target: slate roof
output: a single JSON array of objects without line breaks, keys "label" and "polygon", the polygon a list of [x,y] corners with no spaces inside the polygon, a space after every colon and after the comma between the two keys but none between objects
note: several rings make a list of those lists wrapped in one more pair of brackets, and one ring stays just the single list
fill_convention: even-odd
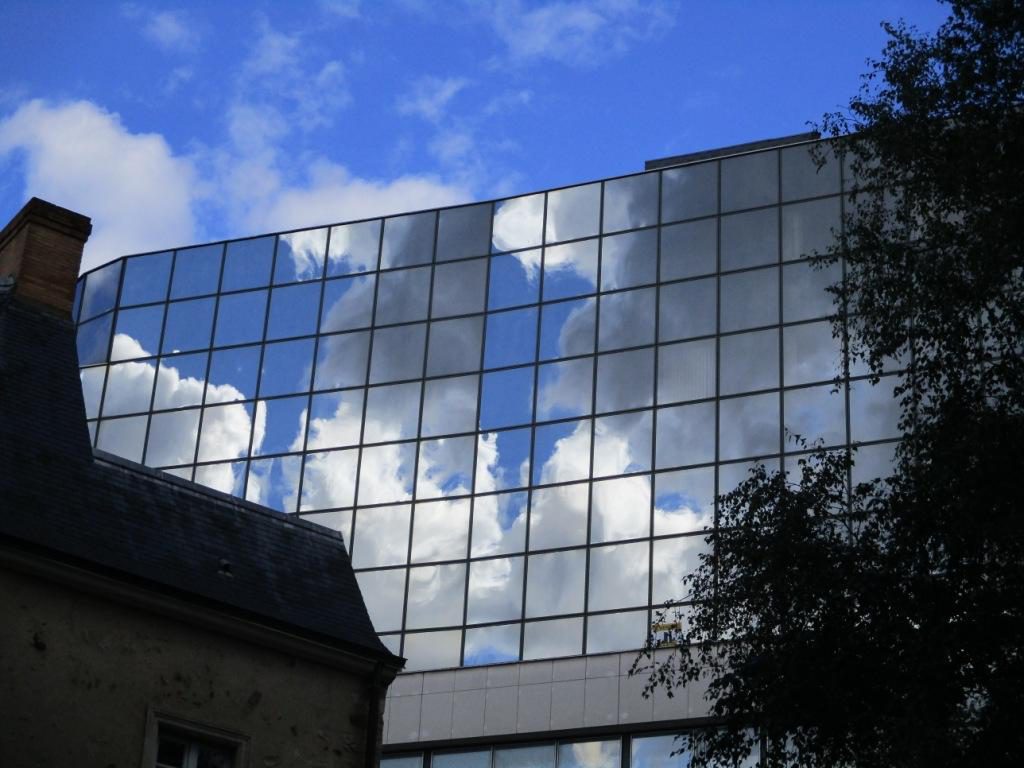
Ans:
[{"label": "slate roof", "polygon": [[0,287],[0,541],[110,575],[351,650],[398,667],[402,662],[381,644],[369,619],[340,533],[111,457],[93,457],[89,442],[71,322],[25,304]]}]

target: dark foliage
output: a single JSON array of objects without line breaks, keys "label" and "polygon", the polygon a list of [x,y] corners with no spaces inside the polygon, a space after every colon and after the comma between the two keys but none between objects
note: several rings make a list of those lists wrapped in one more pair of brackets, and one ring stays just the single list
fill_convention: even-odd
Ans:
[{"label": "dark foliage", "polygon": [[846,279],[834,288],[838,311],[834,332],[847,339],[851,359],[865,361],[875,377],[894,360],[905,368],[898,386],[904,435],[891,478],[849,487],[855,454],[814,450],[787,477],[758,468],[735,491],[719,499],[719,532],[697,571],[684,581],[683,598],[696,601],[682,628],[652,638],[634,668],[650,674],[649,687],[673,687],[706,678],[712,711],[723,727],[687,737],[697,765],[733,765],[762,740],[766,765],[837,766],[1024,765],[1024,492],[1024,355],[1024,3],[1012,0],[952,2],[950,17],[934,35],[925,36],[901,24],[886,25],[889,42],[845,112],[827,116],[823,125],[855,183],[846,203],[845,232],[823,262],[845,261]]}]

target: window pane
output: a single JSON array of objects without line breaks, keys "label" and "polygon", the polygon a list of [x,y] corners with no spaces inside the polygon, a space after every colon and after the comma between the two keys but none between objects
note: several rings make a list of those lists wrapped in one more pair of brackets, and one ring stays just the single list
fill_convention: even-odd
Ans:
[{"label": "window pane", "polygon": [[657,409],[657,438],[656,465],[658,469],[663,468],[710,462],[715,459],[715,404],[711,402]]},{"label": "window pane", "polygon": [[247,462],[242,461],[227,463],[209,464],[196,467],[194,482],[199,484],[240,498],[244,496],[243,484],[245,480],[246,466]]},{"label": "window pane", "polygon": [[821,254],[826,252],[834,245],[841,227],[839,197],[834,197],[805,203],[783,206],[782,211],[782,248],[783,260],[797,259],[817,253]]},{"label": "window pane", "polygon": [[427,315],[431,270],[428,266],[416,269],[405,269],[392,272],[379,273],[378,282],[378,289],[376,315],[375,321],[378,325],[404,322],[425,319]]},{"label": "window pane", "polygon": [[600,543],[645,537],[650,535],[650,478],[645,475],[594,482],[593,488],[593,510],[591,522],[591,542]]},{"label": "window pane", "polygon": [[[842,391],[834,392],[831,386],[796,389],[786,392],[784,398],[785,426],[789,433],[799,435],[810,443],[819,439],[823,440],[826,445],[837,445],[845,443],[846,434],[845,415],[845,398]],[[787,450],[797,449],[795,443],[787,437]]]},{"label": "window pane", "polygon": [[721,281],[721,330],[725,332],[760,326],[773,325],[779,322],[779,308],[778,267],[722,276]]},{"label": "window pane", "polygon": [[501,312],[489,315],[487,320],[485,354],[485,367],[492,368],[519,364],[533,361],[536,347],[537,308]]},{"label": "window pane", "polygon": [[193,463],[199,423],[199,409],[186,410],[152,415],[146,454],[146,464],[153,467],[170,466]]},{"label": "window pane", "polygon": [[106,361],[110,344],[113,315],[108,314],[95,320],[82,324],[77,328],[76,337],[77,354],[79,365],[87,365]]},{"label": "window pane", "polygon": [[539,301],[539,277],[541,254],[539,248],[528,251],[494,256],[491,260],[488,300],[488,309],[493,310],[533,303]]},{"label": "window pane", "polygon": [[586,543],[588,496],[587,485],[582,483],[534,490],[532,495],[530,515],[529,538],[529,548],[535,550],[565,546],[580,545]]},{"label": "window pane", "polygon": [[372,383],[420,378],[423,374],[423,362],[426,328],[424,323],[416,325],[379,329],[374,331],[371,370],[370,379]]},{"label": "window pane", "polygon": [[170,303],[167,308],[162,352],[166,353],[208,348],[211,344],[211,335],[214,307],[214,298]]},{"label": "window pane", "polygon": [[657,270],[657,230],[649,229],[638,232],[630,232],[603,238],[601,260],[601,290],[621,289],[655,282]]},{"label": "window pane", "polygon": [[659,324],[659,340],[666,341],[691,337],[709,335],[715,333],[717,321],[717,282],[714,278],[665,285],[660,287]]},{"label": "window pane", "polygon": [[429,380],[424,383],[424,399],[421,432],[423,436],[432,436],[472,431],[476,425],[477,394],[479,385],[479,376],[473,376]]},{"label": "window pane", "polygon": [[314,334],[317,329],[317,318],[319,307],[321,287],[319,283],[274,288],[271,293],[270,310],[267,333],[267,339],[275,339]]},{"label": "window pane", "polygon": [[588,610],[603,610],[644,605],[648,605],[649,546],[647,542],[596,547],[591,550],[590,561],[589,597]]},{"label": "window pane", "polygon": [[153,356],[159,350],[164,311],[163,305],[130,309],[122,309],[117,314],[114,340],[111,352],[111,360],[115,361]]},{"label": "window pane", "polygon": [[832,381],[841,374],[841,342],[832,336],[832,325],[828,321],[803,325],[791,326],[783,329],[784,352],[783,361],[784,382],[786,386],[821,381]]},{"label": "window pane", "polygon": [[[520,623],[506,625],[471,629],[466,629],[464,661],[463,666],[472,666],[519,660]],[[490,753],[486,752],[489,763]]]},{"label": "window pane", "polygon": [[661,240],[660,269],[661,280],[670,280],[714,273],[717,268],[717,223],[715,219],[706,219],[661,228],[660,233]]},{"label": "window pane", "polygon": [[533,247],[541,244],[544,212],[544,194],[537,194],[495,202],[492,238],[493,251],[500,252]]},{"label": "window pane", "polygon": [[100,450],[122,457],[130,461],[141,463],[147,423],[147,416],[138,416],[129,418],[107,419],[100,421],[96,447]]},{"label": "window pane", "polygon": [[332,277],[371,271],[377,268],[381,228],[381,221],[373,220],[338,226],[331,228],[327,264],[327,276]]},{"label": "window pane", "polygon": [[654,348],[649,348],[599,356],[597,366],[597,412],[603,412],[648,406],[653,403],[654,389],[653,383],[654,363]]},{"label": "window pane", "polygon": [[286,456],[278,458],[256,460],[250,462],[246,499],[283,512],[291,513],[297,510],[299,477],[302,456]]},{"label": "window pane", "polygon": [[403,610],[406,569],[393,569],[391,570],[362,572],[355,574],[375,631],[380,632],[400,630]]},{"label": "window pane", "polygon": [[375,275],[368,275],[344,279],[328,280],[324,286],[322,315],[320,330],[323,333],[367,327],[371,325],[374,297]]},{"label": "window pane", "polygon": [[98,367],[82,369],[79,373],[82,386],[86,415],[87,419],[93,419],[98,416],[106,372],[106,367]]},{"label": "window pane", "polygon": [[440,264],[435,267],[431,313],[432,317],[441,317],[482,312],[484,308],[487,259],[476,259],[452,264]]},{"label": "window pane", "polygon": [[[781,149],[782,185],[782,196],[785,200],[834,194],[839,191],[839,162],[832,148],[818,144],[810,144]],[[815,148],[823,154],[824,165],[820,167],[812,152]]]},{"label": "window pane", "polygon": [[402,564],[406,562],[408,554],[410,515],[411,508],[408,504],[396,506],[357,510],[351,546],[353,568],[362,568]]},{"label": "window pane", "polygon": [[722,394],[732,394],[763,389],[775,388],[779,386],[779,342],[778,329],[720,337],[721,360],[720,385]]},{"label": "window pane", "polygon": [[198,247],[176,251],[170,295],[172,299],[215,293],[218,288],[223,248],[223,243]]},{"label": "window pane", "polygon": [[718,202],[718,162],[708,162],[662,171],[662,220],[666,222],[711,215],[717,212]]},{"label": "window pane", "polygon": [[653,564],[653,582],[652,605],[661,605],[670,600],[674,601],[690,599],[692,596],[682,582],[683,578],[694,571],[700,564],[699,556],[708,551],[705,534],[695,535],[654,541]]},{"label": "window pane", "polygon": [[676,401],[695,400],[715,396],[716,362],[716,348],[714,339],[708,339],[661,346],[658,351],[658,380],[657,401],[662,404]]},{"label": "window pane", "polygon": [[689,765],[690,759],[688,754],[678,754],[684,743],[676,740],[672,735],[633,737],[631,741],[631,768],[685,768]]},{"label": "window pane", "polygon": [[526,517],[528,496],[526,492],[516,492],[476,497],[474,501],[471,556],[475,557],[522,552],[524,548],[526,525]]},{"label": "window pane", "polygon": [[543,745],[542,746],[512,747],[494,750],[494,768],[552,768],[554,764],[554,745]]},{"label": "window pane", "polygon": [[600,296],[599,349],[606,350],[654,343],[655,332],[655,288],[649,288],[604,295]]},{"label": "window pane", "polygon": [[228,460],[245,457],[249,452],[250,431],[252,423],[253,403],[233,403],[205,408],[202,417],[200,442],[198,454],[198,460],[202,462]]},{"label": "window pane", "polygon": [[589,415],[592,407],[593,369],[594,361],[593,357],[589,357],[546,364],[539,368],[537,415],[538,420],[576,417]]},{"label": "window pane", "polygon": [[566,422],[535,427],[533,479],[533,484],[544,484],[585,479],[589,473],[589,464],[591,429],[591,421],[588,419],[574,422]]},{"label": "window pane", "polygon": [[472,435],[463,437],[452,437],[421,441],[416,494],[419,499],[470,494],[473,487],[472,482],[475,444],[476,440]]},{"label": "window pane", "polygon": [[113,365],[108,369],[107,381],[102,410],[104,416],[120,415],[131,413],[143,413],[149,410],[153,389],[155,366],[153,360],[144,362],[132,362]]},{"label": "window pane", "polygon": [[651,466],[652,424],[652,411],[643,411],[596,418],[594,433],[594,476],[604,476],[649,470]]},{"label": "window pane", "polygon": [[[230,349],[213,351],[211,359],[209,384],[206,397],[208,402],[227,402],[255,398],[261,349],[257,346]],[[180,373],[197,374],[202,378],[198,368],[191,369],[181,362]],[[162,379],[158,384],[157,397],[161,398],[161,391],[164,384]],[[168,361],[180,361],[187,358],[178,357],[168,359]],[[206,358],[204,353],[198,357]],[[174,362],[170,364],[179,365]]]},{"label": "window pane", "polygon": [[526,660],[578,655],[582,652],[582,637],[583,619],[573,618],[550,621],[530,622],[525,625],[524,637],[523,659]]},{"label": "window pane", "polygon": [[460,630],[424,632],[405,634],[403,653],[407,660],[405,671],[411,671],[427,669],[434,670],[458,666],[462,633],[461,629]]},{"label": "window pane", "polygon": [[274,280],[275,284],[319,279],[323,275],[328,233],[326,228],[299,231],[280,235],[278,239]]},{"label": "window pane", "polygon": [[[616,651],[635,651],[643,647],[649,628],[647,610],[592,616],[588,616],[587,653],[604,653]],[[594,755],[593,759],[597,765],[603,765],[610,755]],[[617,749],[614,758],[618,766]]]},{"label": "window pane", "polygon": [[221,296],[218,305],[215,338],[216,347],[260,341],[263,335],[263,321],[266,308],[267,290],[261,290]]},{"label": "window pane", "polygon": [[520,619],[522,606],[523,568],[523,557],[487,560],[471,563],[469,577],[469,596],[467,622],[474,623]]},{"label": "window pane", "polygon": [[259,390],[261,396],[282,395],[309,391],[312,370],[314,339],[299,340],[265,345]]},{"label": "window pane", "polygon": [[543,297],[545,301],[589,294],[596,292],[598,265],[598,247],[596,239],[545,248],[544,252]]},{"label": "window pane", "polygon": [[841,266],[837,263],[824,266],[815,261],[806,261],[787,265],[782,268],[783,288],[783,321],[789,322],[828,316],[836,313],[835,297],[826,290],[828,286],[839,283],[842,276]]},{"label": "window pane", "polygon": [[548,359],[594,353],[596,302],[593,298],[546,305],[542,307],[540,351],[541,359]]},{"label": "window pane", "polygon": [[606,232],[650,226],[657,223],[658,203],[658,176],[655,172],[612,180],[605,182],[604,199],[604,215],[603,230]]},{"label": "window pane", "polygon": [[601,196],[601,184],[591,184],[554,191],[548,193],[546,229],[546,242],[555,242],[591,236],[598,233]]},{"label": "window pane", "polygon": [[376,504],[391,503],[408,500],[412,496],[416,455],[416,443],[392,444],[363,448],[361,456],[358,498],[360,504]]},{"label": "window pane", "polygon": [[723,212],[771,204],[778,202],[778,151],[764,151],[725,159],[721,161],[721,204]]},{"label": "window pane", "polygon": [[411,556],[412,563],[420,563],[467,558],[470,509],[470,499],[462,499],[417,504],[414,511],[414,523]]},{"label": "window pane", "polygon": [[267,286],[270,282],[271,269],[274,253],[275,237],[269,236],[260,238],[237,241],[227,243],[221,285],[221,291],[233,291]]},{"label": "window pane", "polygon": [[713,467],[700,468],[655,474],[655,502],[654,535],[658,536],[666,534],[696,531],[711,527],[714,523],[715,485],[715,472]]},{"label": "window pane", "polygon": [[356,445],[359,441],[363,407],[363,389],[313,395],[311,402],[307,449],[318,450],[352,445]]},{"label": "window pane", "polygon": [[327,509],[352,506],[354,499],[356,472],[359,453],[357,449],[345,450],[306,454],[300,510]]},{"label": "window pane", "polygon": [[438,229],[437,260],[442,261],[488,254],[491,222],[491,203],[482,204],[441,210]]},{"label": "window pane", "polygon": [[498,432],[481,433],[478,438],[476,477],[476,492],[481,493],[529,486],[530,448],[531,429],[525,428]]},{"label": "window pane", "polygon": [[779,413],[779,398],[776,393],[765,394],[721,401],[719,429],[720,437],[720,458],[724,460],[766,455],[778,453],[780,448]]},{"label": "window pane", "polygon": [[106,266],[88,274],[81,304],[80,319],[85,320],[106,312],[114,308],[116,302],[122,266],[122,261],[116,261]]},{"label": "window pane", "polygon": [[384,442],[415,438],[417,431],[421,386],[419,382],[373,387],[368,390],[364,431],[364,443]]},{"label": "window pane", "polygon": [[774,207],[745,213],[721,217],[721,270],[738,269],[778,261],[779,248],[778,231],[778,212]]},{"label": "window pane", "polygon": [[466,572],[466,564],[453,564],[410,568],[406,622],[406,626],[413,629],[460,625],[462,620]]},{"label": "window pane", "polygon": [[385,219],[381,259],[381,269],[427,263],[431,261],[433,252],[436,213],[432,211]]},{"label": "window pane", "polygon": [[171,251],[130,258],[124,261],[125,271],[120,300],[121,306],[161,301],[166,299],[173,255]]},{"label": "window pane", "polygon": [[526,617],[534,617],[579,612],[583,611],[586,553],[582,549],[535,555],[530,555],[527,575]]},{"label": "window pane", "polygon": [[258,401],[256,405],[257,424],[263,425],[262,433],[254,437],[252,455],[263,455],[302,451],[305,437],[305,426],[308,397],[297,397]]},{"label": "window pane", "polygon": [[532,406],[533,368],[522,368],[510,370],[488,373],[483,376],[483,385],[479,427],[485,430],[524,424],[531,422]]},{"label": "window pane", "polygon": [[878,383],[873,385],[867,380],[853,381],[850,385],[850,409],[851,439],[856,442],[899,437],[899,420],[901,413],[899,400],[893,393],[900,377],[888,376],[880,379]]},{"label": "window pane", "polygon": [[481,345],[483,329],[483,317],[478,316],[431,322],[427,369],[427,376],[437,376],[479,370],[481,363]]},{"label": "window pane", "polygon": [[[620,768],[620,740],[616,738],[602,741],[561,742],[558,748],[558,761],[560,768]],[[604,619],[613,619],[616,617],[600,617]],[[588,647],[588,653],[595,651]],[[591,622],[597,621],[597,616]]]}]

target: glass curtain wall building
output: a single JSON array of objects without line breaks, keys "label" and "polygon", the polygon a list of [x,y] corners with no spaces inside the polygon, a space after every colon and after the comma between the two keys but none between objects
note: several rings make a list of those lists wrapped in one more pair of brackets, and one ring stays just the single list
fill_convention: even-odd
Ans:
[{"label": "glass curtain wall building", "polygon": [[[741,481],[753,460],[777,467],[800,449],[787,432],[835,446],[863,442],[858,464],[866,475],[883,474],[898,435],[891,377],[872,387],[858,367],[848,371],[828,317],[835,311],[825,287],[841,278],[841,266],[818,270],[811,259],[839,232],[850,181],[834,156],[819,168],[803,142],[675,164],[644,173],[506,199],[127,257],[82,276],[76,308],[82,378],[94,447],[343,531],[374,624],[389,648],[408,658],[411,672],[625,652],[642,645],[658,605],[681,596],[679,579],[693,567],[715,522],[715,496]],[[431,741],[418,729],[414,738],[388,736],[390,743]],[[615,755],[637,754],[627,737]]]}]

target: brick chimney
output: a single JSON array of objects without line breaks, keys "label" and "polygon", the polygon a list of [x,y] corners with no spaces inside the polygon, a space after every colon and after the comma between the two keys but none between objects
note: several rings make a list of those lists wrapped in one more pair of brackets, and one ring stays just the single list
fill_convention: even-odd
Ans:
[{"label": "brick chimney", "polygon": [[87,217],[37,198],[32,198],[0,232],[0,290],[5,289],[18,299],[61,318],[70,319],[77,279],[84,245],[91,232],[91,220]]}]

